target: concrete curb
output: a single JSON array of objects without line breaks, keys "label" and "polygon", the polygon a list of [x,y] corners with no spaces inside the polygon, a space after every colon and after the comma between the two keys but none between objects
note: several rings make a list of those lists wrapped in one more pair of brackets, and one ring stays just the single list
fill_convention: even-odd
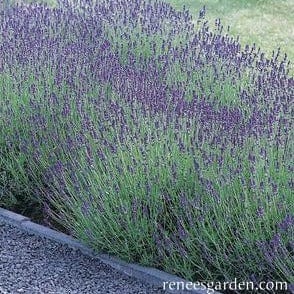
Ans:
[{"label": "concrete curb", "polygon": [[[97,259],[110,266],[118,271],[143,282],[158,287],[163,287],[164,282],[183,282],[186,286],[189,282],[174,275],[169,274],[156,268],[146,267],[136,264],[129,263],[107,254],[97,254],[90,248],[86,246],[77,240],[65,234],[46,227],[35,223],[30,220],[30,218],[23,216],[2,208],[0,208],[0,217],[9,223],[29,233],[32,233],[38,236],[47,238],[49,239],[68,246],[73,249],[79,250],[84,254]],[[207,289],[203,289],[199,284],[199,288],[190,290],[191,286],[190,286],[189,290],[165,290],[169,293],[184,293],[203,294],[212,293]],[[221,294],[218,292],[214,291],[215,294]]]}]

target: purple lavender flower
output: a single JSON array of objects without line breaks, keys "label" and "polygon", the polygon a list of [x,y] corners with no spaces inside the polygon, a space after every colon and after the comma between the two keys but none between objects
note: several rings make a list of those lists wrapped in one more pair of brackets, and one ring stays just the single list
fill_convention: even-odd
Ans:
[{"label": "purple lavender flower", "polygon": [[[8,157],[2,161],[15,168],[15,179],[20,175],[24,176],[25,183],[36,185],[32,191],[38,201],[48,203],[47,213],[53,213],[60,222],[89,239],[92,244],[111,250],[109,240],[119,253],[145,258],[163,267],[182,268],[176,263],[184,259],[186,268],[200,276],[222,277],[235,271],[242,277],[250,275],[253,265],[261,276],[289,277],[291,265],[293,214],[289,203],[293,181],[291,177],[291,121],[294,80],[287,73],[287,57],[280,61],[279,51],[269,59],[255,45],[242,48],[238,39],[223,34],[220,20],[216,20],[216,32],[210,30],[205,19],[205,7],[200,11],[197,29],[188,10],[178,11],[165,2],[114,0],[94,1],[90,6],[88,0],[82,0],[75,4],[66,0],[53,9],[40,5],[20,5],[0,14],[0,59],[1,89],[0,116],[4,118],[0,126],[0,154]],[[77,216],[87,217],[88,224],[94,222],[93,227],[99,227],[99,235],[78,222],[74,223],[72,215],[77,208]],[[139,241],[131,238],[141,227],[140,246],[126,243]],[[275,202],[284,218],[277,223],[273,222],[276,216]],[[261,237],[256,233],[255,222],[267,229]],[[229,214],[226,220],[219,224],[223,214]],[[36,191],[44,191],[42,200]],[[260,237],[259,248],[253,243]],[[19,97],[18,104],[12,97]]]},{"label": "purple lavender flower", "polygon": [[282,221],[278,224],[278,228],[283,232],[286,232],[291,229],[294,225],[294,215],[287,214],[289,215],[286,215]]}]

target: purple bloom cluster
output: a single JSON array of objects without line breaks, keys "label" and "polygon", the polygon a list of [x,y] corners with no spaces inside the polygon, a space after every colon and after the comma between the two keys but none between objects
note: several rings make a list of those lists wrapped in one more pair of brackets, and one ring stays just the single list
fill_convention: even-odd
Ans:
[{"label": "purple bloom cluster", "polygon": [[0,127],[0,150],[7,158],[7,169],[13,161],[15,181],[22,177],[43,197],[33,194],[45,207],[44,211],[76,235],[96,247],[143,263],[154,264],[190,278],[246,278],[254,269],[261,278],[293,281],[293,205],[291,180],[293,152],[292,107],[294,79],[289,76],[287,58],[281,58],[278,50],[269,60],[256,46],[242,48],[237,40],[225,33],[218,19],[214,31],[210,30],[205,21],[205,9],[201,10],[197,24],[186,9],[178,12],[165,2],[137,0],[111,0],[93,1],[81,0],[75,5],[70,1],[60,1],[58,7],[52,8],[42,5],[19,5],[0,12],[0,75],[1,91],[0,114],[4,119]]}]

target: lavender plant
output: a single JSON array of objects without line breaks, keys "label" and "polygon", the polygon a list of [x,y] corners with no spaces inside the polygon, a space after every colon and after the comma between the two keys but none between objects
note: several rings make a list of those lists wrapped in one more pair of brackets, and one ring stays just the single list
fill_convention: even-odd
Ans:
[{"label": "lavender plant", "polygon": [[7,205],[13,201],[25,206],[34,207],[61,224],[65,229],[97,250],[109,252],[128,260],[158,267],[191,280],[231,280],[236,277],[240,280],[280,280],[293,283],[294,269],[293,247],[294,219],[292,165],[293,159],[292,102],[294,81],[287,71],[288,60],[279,56],[278,50],[269,61],[256,46],[241,48],[240,43],[224,32],[219,19],[213,31],[208,28],[204,18],[205,10],[200,11],[198,24],[194,25],[187,9],[179,12],[164,2],[129,1],[125,0],[93,1],[80,0],[79,2],[62,1],[56,9],[36,4],[12,6],[0,14],[0,54],[1,114],[0,134],[1,169],[10,180],[0,184],[12,197],[0,199]]}]

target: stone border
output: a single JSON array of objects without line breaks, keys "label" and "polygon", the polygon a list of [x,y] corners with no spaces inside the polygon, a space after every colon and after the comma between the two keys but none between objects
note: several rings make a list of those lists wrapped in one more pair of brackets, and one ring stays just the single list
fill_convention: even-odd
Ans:
[{"label": "stone border", "polygon": [[[0,217],[9,223],[29,233],[42,237],[44,237],[57,242],[68,246],[73,249],[79,250],[84,254],[93,258],[95,258],[110,266],[118,271],[143,282],[158,287],[162,287],[164,282],[182,282],[187,283],[189,282],[176,276],[157,269],[156,268],[146,267],[136,264],[128,263],[110,255],[106,254],[97,254],[90,248],[70,236],[33,222],[29,218],[2,208],[0,208]],[[194,290],[179,291],[165,290],[169,293],[183,293],[204,294],[211,293],[204,289]],[[221,294],[218,292],[214,291],[215,294]]]}]

